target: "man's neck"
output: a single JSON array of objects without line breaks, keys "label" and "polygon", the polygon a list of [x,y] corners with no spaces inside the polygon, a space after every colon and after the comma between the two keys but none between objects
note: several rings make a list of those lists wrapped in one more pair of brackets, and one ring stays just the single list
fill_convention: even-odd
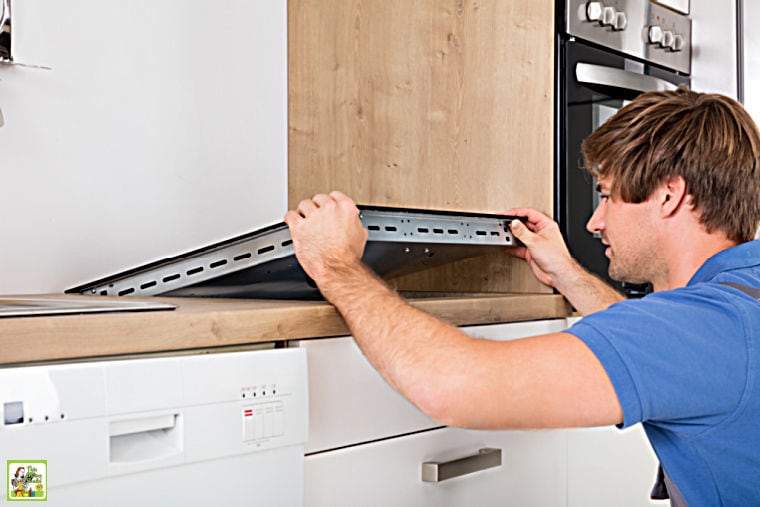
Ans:
[{"label": "man's neck", "polygon": [[653,281],[654,291],[668,290],[686,286],[698,269],[710,258],[722,251],[737,245],[735,241],[728,239],[722,231],[707,232],[701,227],[684,228],[679,235],[671,235],[669,239],[663,242],[663,249],[665,261],[665,269],[662,276]]}]

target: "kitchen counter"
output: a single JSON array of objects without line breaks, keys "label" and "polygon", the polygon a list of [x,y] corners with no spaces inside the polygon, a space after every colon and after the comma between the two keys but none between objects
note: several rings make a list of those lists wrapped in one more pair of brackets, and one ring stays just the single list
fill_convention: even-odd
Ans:
[{"label": "kitchen counter", "polygon": [[[292,301],[237,299],[152,297],[148,298],[128,298],[135,301],[166,302],[177,306],[174,310],[15,317],[0,318],[0,365],[125,354],[147,353],[230,346],[344,335],[349,334],[346,325],[332,305],[321,301]],[[550,294],[460,294],[459,295],[412,297],[408,299],[412,305],[430,313],[453,325],[471,325],[567,317],[571,310],[562,296]],[[40,295],[45,298],[86,298],[90,302],[93,297],[123,301],[124,298],[92,296],[58,295]]]}]

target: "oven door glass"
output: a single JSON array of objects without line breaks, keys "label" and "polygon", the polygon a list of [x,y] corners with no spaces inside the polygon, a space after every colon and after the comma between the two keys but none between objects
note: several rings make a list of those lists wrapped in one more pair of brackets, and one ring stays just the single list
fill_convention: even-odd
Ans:
[{"label": "oven door glass", "polygon": [[595,181],[583,168],[581,144],[584,139],[630,101],[644,91],[658,89],[671,89],[682,83],[688,84],[688,79],[670,72],[653,68],[618,55],[571,39],[560,45],[560,61],[558,107],[558,152],[557,193],[556,208],[557,218],[572,254],[587,269],[597,274],[631,297],[642,296],[650,287],[613,282],[607,275],[608,262],[599,238],[586,230],[586,224],[599,202]]}]

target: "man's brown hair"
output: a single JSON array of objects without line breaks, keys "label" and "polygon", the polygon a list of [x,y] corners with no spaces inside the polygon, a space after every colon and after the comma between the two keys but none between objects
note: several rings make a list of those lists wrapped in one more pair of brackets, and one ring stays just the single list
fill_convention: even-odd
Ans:
[{"label": "man's brown hair", "polygon": [[682,86],[673,91],[649,92],[641,95],[619,111],[583,141],[582,148],[586,168],[596,177],[610,177],[612,194],[625,202],[638,203],[647,201],[657,187],[671,177],[683,176],[694,208],[700,215],[700,221],[708,231],[723,230],[731,241],[745,242],[754,238],[760,219],[760,135],[754,121],[737,101],[722,95],[693,92]]}]

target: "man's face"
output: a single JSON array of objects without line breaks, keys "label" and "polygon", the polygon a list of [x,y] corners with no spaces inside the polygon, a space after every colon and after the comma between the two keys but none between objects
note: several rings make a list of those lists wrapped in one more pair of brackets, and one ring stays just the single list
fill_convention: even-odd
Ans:
[{"label": "man's face", "polygon": [[609,178],[600,178],[597,189],[601,195],[600,203],[587,223],[587,231],[600,234],[602,243],[607,246],[604,254],[610,259],[609,276],[615,280],[636,283],[651,282],[660,263],[653,232],[655,224],[653,213],[655,209],[653,200],[637,204],[623,202],[619,196],[612,195],[611,182]]}]

